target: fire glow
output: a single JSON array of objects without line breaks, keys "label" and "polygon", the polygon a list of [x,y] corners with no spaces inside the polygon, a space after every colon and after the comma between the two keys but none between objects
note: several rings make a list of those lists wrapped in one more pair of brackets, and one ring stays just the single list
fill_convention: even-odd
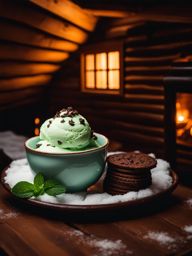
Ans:
[{"label": "fire glow", "polygon": [[177,136],[178,138],[188,143],[190,139],[192,142],[192,118],[190,118],[190,111],[182,106],[180,102],[177,102],[176,105],[176,118]]}]

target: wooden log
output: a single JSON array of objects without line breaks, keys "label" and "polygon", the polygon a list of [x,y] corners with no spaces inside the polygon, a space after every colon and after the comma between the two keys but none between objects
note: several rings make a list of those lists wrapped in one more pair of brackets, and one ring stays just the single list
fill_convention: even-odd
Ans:
[{"label": "wooden log", "polygon": [[147,65],[151,64],[152,66],[157,65],[162,65],[162,63],[167,65],[168,64],[172,62],[174,60],[179,58],[180,56],[180,54],[178,52],[177,54],[165,56],[157,57],[132,57],[126,56],[124,60],[125,60],[125,66],[132,65],[130,66],[137,65],[142,65],[146,64]]},{"label": "wooden log", "polygon": [[163,54],[173,54],[177,52],[186,47],[191,47],[192,42],[190,38],[190,40],[186,42],[181,41],[183,42],[172,43],[174,42],[168,43],[167,42],[164,44],[150,46],[140,47],[129,48],[131,47],[126,48],[126,54],[130,56],[160,56]]},{"label": "wooden log", "polygon": [[124,142],[125,144],[127,143],[132,144],[135,146],[135,150],[137,149],[138,145],[142,146],[146,145],[149,147],[153,147],[153,149],[156,146],[160,147],[156,149],[158,153],[158,151],[162,150],[161,147],[163,148],[164,144],[164,139],[160,138],[156,136],[149,136],[137,133],[137,132],[122,131],[116,130],[118,131],[113,131],[110,133],[112,138],[118,139],[120,141]]},{"label": "wooden log", "polygon": [[164,78],[165,83],[169,83],[170,85],[173,84],[179,84],[183,83],[191,85],[192,81],[192,77],[186,77],[172,76],[168,76]]},{"label": "wooden log", "polygon": [[[192,29],[190,24],[188,25],[190,26],[188,26],[181,24],[177,24],[177,25],[173,27],[174,26],[167,26],[167,28],[165,27],[161,29],[162,28],[158,28],[158,31],[153,30],[153,37],[156,38],[160,38],[164,37],[173,38],[175,36],[177,36],[177,39],[180,40],[180,38],[178,38],[178,35],[189,35],[191,36]],[[181,39],[183,39],[182,37]]]},{"label": "wooden log", "polygon": [[164,119],[163,115],[158,114],[154,114],[142,112],[136,112],[120,111],[108,109],[104,109],[106,110],[102,112],[101,109],[98,109],[90,110],[90,108],[87,108],[81,107],[81,111],[82,111],[88,115],[91,116],[94,112],[94,117],[96,117],[106,119],[115,119],[115,121],[130,122],[135,124],[150,125],[154,126],[153,125],[157,127],[162,126]]},{"label": "wooden log", "polygon": [[26,98],[21,100],[20,99],[17,101],[12,102],[14,101],[12,101],[7,104],[3,105],[0,105],[0,111],[6,111],[11,109],[15,109],[20,107],[23,106],[29,106],[27,107],[32,106],[33,108],[34,104],[37,104],[41,99],[42,101],[42,94],[39,94],[39,93],[34,96],[36,97],[32,97],[27,99]]},{"label": "wooden log", "polygon": [[[189,33],[190,35],[191,28],[192,30],[191,24],[187,24],[177,23],[177,24],[162,22],[164,23],[158,22],[149,22],[151,21],[147,22],[140,23],[140,26],[135,26],[135,27],[134,29],[133,27],[129,34],[129,37],[131,32],[131,35],[139,34],[141,35],[145,34],[146,36],[150,36],[151,39],[156,38],[162,38],[167,37],[171,38],[171,36],[173,36],[184,33]],[[120,21],[115,21],[113,22],[114,26],[121,25],[125,25],[129,23],[129,21],[124,19],[123,21],[123,19]],[[147,34],[145,33],[146,29],[150,30],[151,31]]]},{"label": "wooden log", "polygon": [[164,102],[164,96],[160,95],[153,95],[139,94],[131,95],[133,94],[129,95],[131,94],[125,94],[125,98],[131,102],[145,103],[143,102],[145,102],[149,104],[150,103],[154,103],[161,104],[159,103],[163,104]]},{"label": "wooden log", "polygon": [[77,44],[64,40],[35,29],[21,25],[20,23],[13,22],[9,22],[4,20],[0,20],[1,26],[0,35],[0,39],[23,44],[27,45],[34,46],[56,50],[71,52],[77,50],[78,46]]},{"label": "wooden log", "polygon": [[8,0],[4,1],[0,1],[0,17],[8,18],[8,19],[26,24],[39,30],[49,33],[49,34],[54,35],[60,38],[66,39],[70,41],[78,43],[82,43],[86,41],[87,37],[87,33],[80,29],[75,26],[72,25],[66,21],[62,20],[50,15],[46,12],[42,10],[39,8],[32,8],[32,6],[28,4],[23,2]]},{"label": "wooden log", "polygon": [[[185,23],[187,24],[192,22],[191,13],[191,8],[190,1],[185,2],[185,4],[178,2],[174,2],[175,5],[173,7],[172,1],[164,2],[160,1],[157,3],[153,4],[153,1],[144,1],[143,4],[137,2],[131,1],[122,1],[114,3],[110,3],[110,9],[107,1],[102,1],[102,3],[98,1],[94,4],[94,1],[85,5],[86,0],[84,2],[84,6],[89,9],[93,9],[99,11],[109,10],[116,12],[122,11],[122,19],[127,19],[130,23],[135,21],[135,19],[142,21],[153,21],[166,22]],[[122,20],[118,22],[122,25]],[[127,16],[125,15],[127,11]]]},{"label": "wooden log", "polygon": [[124,43],[125,41],[125,47],[143,46],[144,45],[148,44],[149,42],[147,35],[135,35],[137,36],[133,36],[129,37],[129,36],[126,37]]},{"label": "wooden log", "polygon": [[71,1],[69,0],[56,0],[58,1],[50,0],[51,1],[43,0],[30,0],[30,2],[60,17],[84,29],[89,31],[93,31],[95,27],[97,20],[97,18],[89,13],[85,11]]},{"label": "wooden log", "polygon": [[131,84],[125,84],[124,89],[126,93],[139,94],[155,94],[162,95],[164,94],[164,90],[163,86],[149,85],[141,85],[133,84],[135,85]]},{"label": "wooden log", "polygon": [[53,51],[49,50],[32,48],[33,47],[22,46],[14,44],[4,44],[0,43],[0,60],[21,60],[39,62],[61,62],[68,58],[69,54],[65,52]]},{"label": "wooden log", "polygon": [[151,45],[143,47],[138,47],[132,48],[128,47],[124,50],[128,53],[135,51],[139,51],[137,52],[144,51],[150,51],[163,50],[176,49],[180,49],[180,47],[183,47],[187,45],[187,46],[192,44],[191,37],[189,41],[186,41],[185,37],[184,39],[183,37],[182,42],[172,42],[172,41],[164,43],[153,45]]},{"label": "wooden log", "polygon": [[106,33],[106,37],[108,38],[123,37],[124,35],[124,38],[127,34],[127,32],[131,27],[132,29],[133,25],[124,25],[122,26],[116,27],[112,27],[107,30]]},{"label": "wooden log", "polygon": [[128,132],[126,131],[133,132],[138,132],[139,134],[150,135],[154,135],[159,137],[164,138],[164,130],[162,127],[158,127],[150,125],[147,125],[149,126],[143,124],[141,125],[133,122],[129,123],[130,122],[124,122],[116,120],[115,120],[112,118],[105,118],[107,119],[97,117],[92,115],[89,115],[89,122],[93,124],[91,125],[94,126],[98,128],[104,127],[104,129],[114,130],[119,131],[117,130]]},{"label": "wooden log", "polygon": [[27,77],[17,78],[1,79],[0,82],[0,92],[9,92],[9,93],[13,91],[14,90],[16,90],[28,87],[37,87],[41,85],[45,85],[50,81],[51,77],[50,75],[39,75],[35,76]]},{"label": "wooden log", "polygon": [[170,70],[170,65],[166,65],[164,66],[154,66],[156,67],[150,66],[152,67],[144,66],[136,66],[132,67],[132,66],[125,67],[125,74],[128,75],[128,74],[133,75],[163,75],[168,72],[169,68]]},{"label": "wooden log", "polygon": [[1,92],[0,97],[0,105],[4,105],[3,106],[10,104],[14,104],[14,102],[22,101],[26,99],[29,99],[35,97],[39,95],[40,96],[46,88],[44,87],[46,86],[39,86],[35,88],[28,88],[21,90],[14,91],[8,92]]},{"label": "wooden log", "polygon": [[98,9],[100,10],[96,9],[87,9],[87,8],[84,10],[90,13],[94,16],[101,17],[117,18],[120,18],[127,17],[127,11],[117,10],[104,10]]},{"label": "wooden log", "polygon": [[[78,103],[76,97],[69,97],[69,95],[66,91],[64,86],[64,88],[60,88],[59,91],[56,87],[53,93],[53,104],[58,104],[62,105],[64,100],[66,105],[72,105],[77,107],[78,108],[82,106],[85,107],[92,109],[98,108],[98,106],[99,106],[101,110],[106,108],[110,108],[118,110],[132,111],[156,113],[159,114],[163,114],[164,112],[164,105],[162,104],[155,104],[157,103],[152,104],[148,104],[148,102],[144,103],[135,103],[127,101],[123,102],[113,101],[104,101],[100,99],[96,101],[92,100],[88,96],[81,99],[77,95],[78,99]],[[80,92],[79,95],[81,95]],[[63,93],[61,92],[64,91]]]},{"label": "wooden log", "polygon": [[169,70],[169,74],[177,76],[183,76],[181,77],[185,76],[189,77],[190,76],[192,71],[192,67],[188,66],[184,66],[187,64],[185,63],[184,62],[182,66],[181,63],[178,62],[180,66],[172,66],[170,72]]},{"label": "wooden log", "polygon": [[[150,8],[150,10],[149,12],[146,8],[145,12],[143,9],[139,16],[142,18],[140,19],[144,19],[152,21],[161,22],[174,22],[187,23],[187,24],[192,22],[192,18],[190,13],[190,9],[184,8],[181,9],[180,6],[174,14],[172,12],[172,7],[167,8],[161,8],[161,11],[158,7],[160,6],[156,6],[156,8]],[[182,15],[178,15],[178,13],[180,14]],[[168,13],[167,11],[168,9]]]},{"label": "wooden log", "polygon": [[13,77],[26,76],[42,74],[49,74],[58,70],[60,66],[59,65],[51,64],[30,63],[26,62],[27,63],[15,62],[7,61],[4,61],[0,62],[0,77],[2,78],[9,77]]},{"label": "wooden log", "polygon": [[134,84],[140,83],[147,84],[152,84],[157,85],[162,84],[164,76],[146,76],[148,75],[144,76],[128,75],[124,77],[124,81],[127,83]]}]

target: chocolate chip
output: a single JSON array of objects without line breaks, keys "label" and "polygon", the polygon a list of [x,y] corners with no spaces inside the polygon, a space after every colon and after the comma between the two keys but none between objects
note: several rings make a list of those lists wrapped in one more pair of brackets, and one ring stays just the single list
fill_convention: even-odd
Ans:
[{"label": "chocolate chip", "polygon": [[73,112],[68,112],[68,116],[67,114],[68,117],[73,117]]},{"label": "chocolate chip", "polygon": [[59,122],[64,123],[66,121],[63,119]]},{"label": "chocolate chip", "polygon": [[92,136],[93,140],[97,140],[97,136],[95,135]]},{"label": "chocolate chip", "polygon": [[75,124],[73,120],[71,120],[73,119],[69,120],[69,124],[72,126],[76,125]]},{"label": "chocolate chip", "polygon": [[50,126],[50,124],[48,124],[47,127],[48,129]]},{"label": "chocolate chip", "polygon": [[36,144],[36,148],[38,148],[43,144]]},{"label": "chocolate chip", "polygon": [[73,113],[74,115],[78,115],[79,114],[77,110],[74,110]]},{"label": "chocolate chip", "polygon": [[50,125],[52,122],[50,119],[49,121]]},{"label": "chocolate chip", "polygon": [[68,112],[69,111],[72,111],[73,109],[73,107],[69,106],[71,107],[67,107]]},{"label": "chocolate chip", "polygon": [[58,140],[59,141],[57,141],[60,146],[62,144],[62,142]]},{"label": "chocolate chip", "polygon": [[81,118],[79,118],[80,124],[85,125],[85,119]]},{"label": "chocolate chip", "polygon": [[50,144],[47,144],[47,146],[50,146]]}]

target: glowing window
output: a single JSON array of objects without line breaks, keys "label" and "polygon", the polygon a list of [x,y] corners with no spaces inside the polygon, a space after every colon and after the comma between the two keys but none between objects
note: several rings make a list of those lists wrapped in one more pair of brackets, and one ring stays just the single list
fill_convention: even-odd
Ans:
[{"label": "glowing window", "polygon": [[122,51],[114,49],[112,50],[108,50],[106,46],[106,49],[96,52],[89,52],[82,54],[81,62],[82,68],[82,88],[84,91],[95,92],[109,92],[120,93],[121,81],[121,73],[120,75],[121,69],[121,64],[120,60],[121,52]]}]

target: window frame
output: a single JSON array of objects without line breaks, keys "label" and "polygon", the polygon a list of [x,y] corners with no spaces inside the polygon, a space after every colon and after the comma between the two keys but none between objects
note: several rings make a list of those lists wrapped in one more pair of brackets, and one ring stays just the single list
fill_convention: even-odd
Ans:
[{"label": "window frame", "polygon": [[[80,85],[81,87],[81,91],[86,93],[103,94],[122,95],[123,93],[123,77],[124,73],[123,60],[123,43],[122,39],[117,41],[108,41],[91,44],[84,47],[81,52],[80,61],[80,65],[81,71],[80,69],[81,79]],[[118,51],[119,53],[119,89],[109,89],[111,88],[104,89],[90,88],[86,88],[85,79],[86,73],[85,60],[85,56],[89,54],[94,54],[94,56],[99,53],[107,53],[112,52],[114,51]],[[109,74],[109,70],[107,65],[106,73],[107,71],[107,77]],[[94,75],[96,72],[96,68],[94,68]]]}]

